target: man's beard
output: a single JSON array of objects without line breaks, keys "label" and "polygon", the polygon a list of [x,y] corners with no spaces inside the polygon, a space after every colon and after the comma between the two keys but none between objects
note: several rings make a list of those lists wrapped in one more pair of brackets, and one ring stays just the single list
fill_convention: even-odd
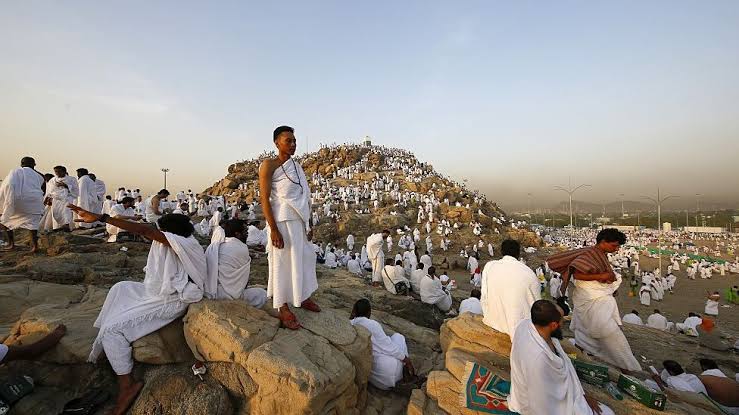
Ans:
[{"label": "man's beard", "polygon": [[563,335],[562,330],[561,328],[557,328],[557,329],[551,332],[551,337],[556,339],[561,340],[563,339]]}]

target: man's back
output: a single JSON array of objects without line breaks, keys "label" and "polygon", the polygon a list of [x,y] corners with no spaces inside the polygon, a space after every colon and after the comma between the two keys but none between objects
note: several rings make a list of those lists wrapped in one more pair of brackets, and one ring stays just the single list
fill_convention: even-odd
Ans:
[{"label": "man's back", "polygon": [[660,314],[654,313],[649,316],[647,320],[647,326],[658,329],[662,330],[666,330],[667,326],[667,318]]},{"label": "man's back", "polygon": [[223,298],[236,299],[241,298],[242,294],[248,283],[250,270],[251,259],[249,255],[249,250],[247,245],[237,238],[227,237],[225,242],[220,244],[218,254],[218,297]]},{"label": "man's back", "polygon": [[430,304],[435,304],[443,294],[440,281],[430,276],[426,275],[421,279],[420,286],[420,294],[422,302]]},{"label": "man's back", "polygon": [[505,256],[501,260],[488,262],[483,270],[482,285],[482,296],[481,301],[484,317],[483,322],[494,329],[507,334],[512,337],[516,326],[520,320],[529,318],[531,305],[540,298],[540,284],[532,270],[511,256]]}]

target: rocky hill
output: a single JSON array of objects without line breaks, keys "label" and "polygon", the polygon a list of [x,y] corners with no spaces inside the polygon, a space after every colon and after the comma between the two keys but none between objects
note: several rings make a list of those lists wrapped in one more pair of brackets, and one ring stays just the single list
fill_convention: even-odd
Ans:
[{"label": "rocky hill", "polygon": [[[471,246],[481,240],[497,246],[505,236],[520,240],[524,246],[541,246],[541,240],[533,233],[520,229],[511,229],[509,220],[497,204],[478,192],[436,171],[431,164],[419,161],[413,154],[405,150],[374,146],[342,145],[322,148],[318,151],[295,157],[306,173],[313,193],[320,189],[310,179],[315,173],[325,178],[333,189],[349,186],[361,186],[375,179],[378,175],[387,176],[399,184],[399,191],[411,193],[418,196],[432,194],[440,201],[449,201],[438,205],[437,221],[446,218],[451,224],[458,223],[461,227],[454,231],[448,253],[457,255],[462,249],[470,250]],[[342,246],[348,233],[352,233],[360,245],[367,236],[382,229],[422,228],[423,224],[418,224],[417,218],[419,202],[410,202],[406,208],[386,196],[377,209],[372,208],[368,201],[362,200],[358,206],[353,205],[347,210],[335,202],[333,210],[338,208],[338,218],[320,222],[314,230],[316,240]],[[274,153],[263,153],[257,158],[230,165],[226,176],[202,192],[202,194],[224,196],[228,202],[252,202],[257,194],[258,184],[258,167],[265,158],[274,157]],[[419,176],[410,177],[388,161],[402,159],[406,164],[416,166],[424,173]],[[473,221],[481,224],[482,232],[480,236],[474,235],[468,224]],[[350,179],[338,173],[349,167],[356,171]],[[441,236],[432,231],[432,239],[435,249],[439,246]],[[370,214],[356,214],[356,207],[369,208]],[[321,210],[320,203],[314,203],[314,210]],[[419,253],[425,249],[419,246]],[[450,256],[451,261],[459,261]]]}]

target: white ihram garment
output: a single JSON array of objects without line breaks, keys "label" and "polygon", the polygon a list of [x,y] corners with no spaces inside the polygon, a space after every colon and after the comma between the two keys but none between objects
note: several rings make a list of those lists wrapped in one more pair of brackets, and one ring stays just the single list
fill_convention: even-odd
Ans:
[{"label": "white ihram garment", "polygon": [[619,368],[634,371],[642,370],[634,356],[626,338],[620,328],[621,321],[617,304],[613,295],[622,282],[620,274],[616,274],[617,278],[615,282],[608,284],[592,281],[585,281],[575,280],[572,298],[574,304],[573,313],[570,329],[574,332],[576,343],[586,351]]},{"label": "white ihram garment", "polygon": [[356,259],[352,259],[347,262],[347,269],[349,272],[359,276],[363,276],[363,273],[361,267],[359,263]]},{"label": "white ihram garment", "polygon": [[0,184],[0,222],[10,230],[20,229],[37,230],[44,211],[43,199],[44,195],[42,188],[44,180],[40,174],[30,167],[21,167],[11,171]]},{"label": "white ihram garment", "polygon": [[[91,212],[95,212],[98,201],[96,184],[87,174],[78,179],[78,188],[79,192],[77,201],[77,205],[83,209]],[[78,226],[82,228],[90,228],[95,224],[79,222]]]},{"label": "white ihram garment", "polygon": [[267,295],[273,297],[273,308],[278,308],[287,302],[298,308],[318,287],[316,275],[316,256],[305,232],[309,229],[310,207],[310,189],[301,166],[290,159],[275,170],[272,177],[272,188],[270,199],[273,214],[277,227],[283,239],[284,247],[278,250],[272,243],[269,225],[266,229],[268,237],[267,246],[269,271]]},{"label": "white ihram garment", "polygon": [[371,333],[372,351],[373,362],[369,380],[370,383],[379,389],[386,390],[393,388],[398,381],[402,379],[403,375],[403,366],[402,362],[408,355],[407,345],[404,338],[401,334],[396,333],[392,336],[387,336],[381,326],[377,321],[362,317],[358,317],[351,320],[351,325],[359,325],[364,327]]},{"label": "white ihram garment", "polygon": [[420,286],[420,294],[422,302],[428,304],[433,304],[442,311],[445,312],[449,311],[452,305],[452,299],[451,294],[443,290],[442,282],[437,278],[426,275],[421,281]]},{"label": "white ihram garment", "polygon": [[[55,177],[47,182],[47,196],[51,198],[52,202],[51,210],[52,218],[52,228],[57,229],[69,224],[72,229],[75,222],[73,222],[74,216],[73,211],[67,207],[69,203],[73,204],[76,203],[79,194],[78,181],[71,176],[68,175],[62,178]],[[65,183],[68,188],[57,186],[57,183]]]},{"label": "white ihram garment", "polygon": [[507,255],[499,260],[487,262],[482,273],[481,300],[483,312],[483,322],[493,329],[506,334],[513,338],[515,328],[520,321],[530,317],[530,310],[533,303],[541,298],[541,287],[538,279],[532,270],[512,256]]},{"label": "white ihram garment", "polygon": [[[552,350],[536,329],[530,319],[523,319],[516,328],[510,356],[511,372],[511,387],[508,403],[511,410],[522,414],[531,415],[569,414],[576,415],[593,415],[592,411],[584,397],[584,392],[573,365],[557,339],[552,338],[556,354]],[[600,403],[602,415],[612,415],[614,411]]]},{"label": "white ihram garment", "polygon": [[[134,216],[135,212],[132,208],[126,208],[120,203],[113,206],[110,210],[109,216],[114,218],[121,217],[127,217]],[[110,235],[108,241],[109,242],[113,242],[117,241],[117,236],[122,230],[121,228],[114,226],[110,224],[106,224],[106,232]]]},{"label": "white ihram garment", "polygon": [[224,241],[211,243],[206,250],[207,276],[204,286],[204,295],[208,298],[231,300],[241,299],[246,301],[246,303],[260,309],[267,301],[267,292],[262,288],[246,288],[249,280],[251,259],[249,253],[248,246],[238,239],[233,237],[225,237]]},{"label": "white ihram garment", "polygon": [[94,326],[100,329],[92,347],[88,361],[95,362],[103,350],[116,374],[123,375],[131,372],[133,365],[131,343],[136,340],[163,327],[184,314],[189,303],[200,301],[203,295],[203,286],[206,275],[206,262],[204,253],[202,248],[193,236],[188,238],[165,232],[169,247],[157,241],[152,242],[145,270],[145,278],[143,283],[128,281],[119,282],[110,289]]},{"label": "white ihram garment", "polygon": [[382,281],[382,275],[381,275],[384,264],[384,256],[383,247],[384,239],[381,233],[376,233],[367,238],[367,252],[368,258],[371,262],[372,266],[372,282],[378,282]]},{"label": "white ihram garment", "polygon": [[465,312],[469,312],[475,314],[483,314],[483,312],[480,300],[474,297],[470,297],[460,302],[459,313],[460,315]]}]

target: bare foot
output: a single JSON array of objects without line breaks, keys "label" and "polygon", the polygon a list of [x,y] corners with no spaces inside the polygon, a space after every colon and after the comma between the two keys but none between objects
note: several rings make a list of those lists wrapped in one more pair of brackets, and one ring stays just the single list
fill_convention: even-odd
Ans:
[{"label": "bare foot", "polygon": [[135,382],[120,391],[117,399],[116,406],[113,411],[111,415],[124,415],[128,409],[133,403],[144,385],[143,382]]}]

